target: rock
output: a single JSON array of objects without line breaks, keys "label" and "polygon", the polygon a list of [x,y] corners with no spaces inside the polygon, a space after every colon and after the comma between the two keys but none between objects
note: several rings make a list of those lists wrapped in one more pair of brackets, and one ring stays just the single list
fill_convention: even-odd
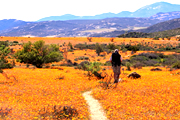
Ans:
[{"label": "rock", "polygon": [[76,66],[79,64],[75,62],[74,61],[73,65]]},{"label": "rock", "polygon": [[162,71],[162,69],[158,68],[154,68],[150,69],[150,71]]},{"label": "rock", "polygon": [[72,61],[71,60],[67,60],[67,64],[69,65],[73,65]]},{"label": "rock", "polygon": [[126,77],[135,79],[137,78],[140,78],[142,76],[138,74],[139,73],[133,72],[131,73]]}]

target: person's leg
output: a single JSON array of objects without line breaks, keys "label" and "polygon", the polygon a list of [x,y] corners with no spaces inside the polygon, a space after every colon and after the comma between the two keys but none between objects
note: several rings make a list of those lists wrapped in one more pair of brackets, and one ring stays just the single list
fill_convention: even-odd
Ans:
[{"label": "person's leg", "polygon": [[121,66],[118,66],[118,83],[119,81],[119,80],[121,72]]},{"label": "person's leg", "polygon": [[118,74],[116,73],[114,73],[114,81],[115,85],[114,88],[117,88],[118,82]]},{"label": "person's leg", "polygon": [[120,69],[122,68],[119,66],[117,66],[116,69],[116,71],[114,75],[114,79],[115,81],[114,80],[115,86],[114,88],[118,88],[117,87],[119,80],[119,78],[121,71]]}]

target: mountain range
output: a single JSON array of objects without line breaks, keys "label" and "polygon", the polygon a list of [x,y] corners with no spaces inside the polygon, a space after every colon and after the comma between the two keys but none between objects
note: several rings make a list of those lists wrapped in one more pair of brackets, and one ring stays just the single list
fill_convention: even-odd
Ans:
[{"label": "mountain range", "polygon": [[82,20],[88,19],[92,20],[93,19],[101,19],[117,17],[138,17],[145,18],[150,17],[158,13],[164,13],[176,11],[180,11],[180,5],[167,3],[168,2],[159,2],[149,5],[143,7],[134,12],[124,11],[121,12],[117,14],[113,13],[105,13],[93,16],[77,16],[69,14],[67,14],[60,16],[52,16],[43,18],[39,20],[38,19],[38,23],[40,21],[59,20],[80,20],[84,19]]},{"label": "mountain range", "polygon": [[[26,36],[47,37],[60,37],[89,36],[112,37],[116,37],[114,36],[116,35],[111,33],[115,33],[119,35],[121,32],[122,34],[126,31],[133,31],[133,30],[145,32],[155,32],[164,30],[173,29],[180,27],[179,23],[179,19],[175,19],[180,17],[180,5],[177,5],[163,2],[159,2],[154,4],[146,6],[132,13],[125,11],[118,14],[109,13],[105,13],[100,15],[94,16],[89,16],[80,17],[84,19],[80,19],[76,16],[72,17],[74,15],[67,15],[56,17],[51,17],[45,18],[35,22],[29,22],[18,20],[12,19],[8,19],[0,20],[0,36]],[[127,16],[125,17],[117,17],[116,15],[123,16]],[[144,15],[143,17],[139,17],[137,16],[141,16]],[[61,17],[61,20],[59,20],[59,17]],[[152,16],[148,16],[151,15],[152,13]]]}]

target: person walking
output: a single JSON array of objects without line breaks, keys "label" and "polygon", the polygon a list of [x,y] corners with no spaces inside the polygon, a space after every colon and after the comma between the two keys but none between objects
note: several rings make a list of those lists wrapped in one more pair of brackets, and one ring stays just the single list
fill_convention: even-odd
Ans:
[{"label": "person walking", "polygon": [[114,79],[115,87],[113,88],[116,88],[118,84],[119,80],[119,77],[121,73],[121,66],[122,58],[120,54],[119,55],[119,50],[117,49],[115,49],[110,58],[110,61],[112,65],[114,75]]}]

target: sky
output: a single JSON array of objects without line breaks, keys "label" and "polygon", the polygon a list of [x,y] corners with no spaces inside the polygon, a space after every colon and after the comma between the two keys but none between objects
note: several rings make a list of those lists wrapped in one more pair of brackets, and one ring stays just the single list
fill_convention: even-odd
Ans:
[{"label": "sky", "polygon": [[[0,0],[0,6],[1,4],[0,11],[0,20],[5,19],[14,19],[26,21],[36,21],[42,18],[52,16],[60,16],[66,14],[70,14],[78,16],[92,16],[104,13],[110,13],[108,12],[115,13],[119,13],[123,11],[128,11],[133,12],[147,5],[149,5],[157,2],[161,2],[163,1],[161,0]],[[173,4],[179,4],[180,6],[180,0],[164,0],[163,2],[167,2]]]}]

